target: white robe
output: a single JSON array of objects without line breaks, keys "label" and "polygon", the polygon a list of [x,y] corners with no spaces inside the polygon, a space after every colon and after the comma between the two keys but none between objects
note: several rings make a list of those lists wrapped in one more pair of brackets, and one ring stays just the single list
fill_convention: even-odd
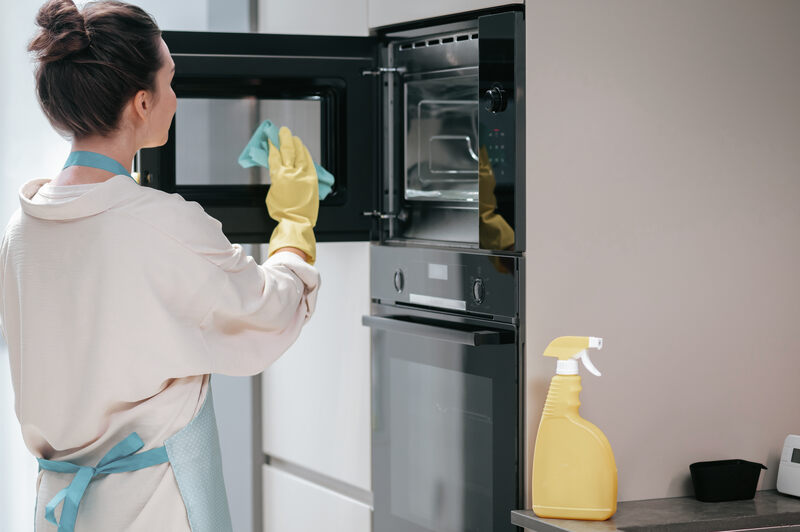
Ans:
[{"label": "white robe", "polygon": [[[292,344],[313,312],[320,280],[317,271],[293,253],[279,252],[260,265],[224,236],[219,222],[207,215],[199,205],[175,195],[137,185],[127,176],[116,176],[96,186],[45,187],[40,195],[35,193],[49,180],[32,180],[20,189],[21,207],[10,220],[0,246],[0,328],[8,343],[16,412],[27,447],[35,456],[93,466],[117,443],[135,430],[145,443],[142,451],[160,446],[194,417],[203,403],[211,373],[245,376],[262,372]],[[184,504],[171,468],[167,463],[140,470],[97,477],[88,486],[79,509],[75,531],[190,531]],[[72,480],[73,475],[40,470],[35,525],[37,531],[56,530],[44,517],[46,503]]]}]

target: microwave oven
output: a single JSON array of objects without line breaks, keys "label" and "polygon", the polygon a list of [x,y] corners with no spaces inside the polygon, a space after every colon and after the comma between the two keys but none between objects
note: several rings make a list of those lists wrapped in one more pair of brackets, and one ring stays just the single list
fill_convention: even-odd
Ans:
[{"label": "microwave oven", "polygon": [[[524,65],[524,10],[518,5],[394,27],[370,37],[321,36],[167,31],[162,32],[176,65],[173,87],[179,101],[166,145],[140,151],[135,162],[142,183],[195,201],[220,222],[228,239],[241,243],[266,243],[276,223],[269,218],[264,202],[269,186],[268,170],[259,168],[243,169],[236,163],[239,154],[262,119],[287,126],[308,146],[313,158],[336,177],[332,192],[322,200],[315,232],[319,241],[400,241],[518,253],[525,250]],[[501,231],[503,239],[490,236]]]}]

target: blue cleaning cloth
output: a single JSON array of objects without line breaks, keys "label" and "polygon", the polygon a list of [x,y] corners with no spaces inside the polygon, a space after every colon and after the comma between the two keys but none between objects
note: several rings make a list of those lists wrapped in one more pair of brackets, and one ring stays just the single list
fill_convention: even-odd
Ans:
[{"label": "blue cleaning cloth", "polygon": [[[248,143],[238,158],[238,164],[244,168],[259,166],[269,168],[268,157],[269,149],[268,138],[276,147],[280,148],[279,139],[279,127],[274,124],[269,120],[265,120],[256,130]],[[320,200],[324,199],[330,193],[335,180],[333,175],[315,162],[314,166],[318,177],[319,195]]]}]

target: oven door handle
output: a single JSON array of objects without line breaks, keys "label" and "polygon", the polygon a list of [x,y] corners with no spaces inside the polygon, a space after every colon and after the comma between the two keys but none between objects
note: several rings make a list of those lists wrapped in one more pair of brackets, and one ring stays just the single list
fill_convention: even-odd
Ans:
[{"label": "oven door handle", "polygon": [[474,347],[485,345],[510,344],[515,342],[513,331],[506,332],[487,330],[466,331],[450,328],[413,322],[391,317],[372,316],[364,315],[362,319],[362,324],[371,328],[421,336],[437,340],[451,342]]}]

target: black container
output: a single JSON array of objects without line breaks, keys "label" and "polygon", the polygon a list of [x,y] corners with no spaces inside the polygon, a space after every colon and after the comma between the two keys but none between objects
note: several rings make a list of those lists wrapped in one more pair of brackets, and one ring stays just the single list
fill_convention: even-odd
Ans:
[{"label": "black container", "polygon": [[755,494],[761,470],[768,468],[761,464],[739,459],[692,463],[690,469],[696,499],[703,502],[716,502],[752,499]]}]

